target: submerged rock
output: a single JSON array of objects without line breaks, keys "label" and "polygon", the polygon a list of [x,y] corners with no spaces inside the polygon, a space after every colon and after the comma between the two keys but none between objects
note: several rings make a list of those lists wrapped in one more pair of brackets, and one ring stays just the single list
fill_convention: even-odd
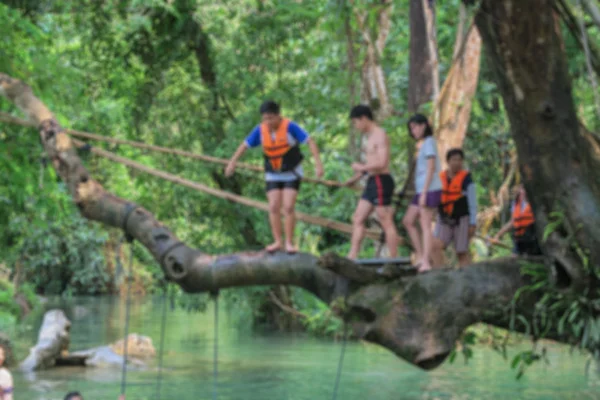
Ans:
[{"label": "submerged rock", "polygon": [[[123,339],[107,346],[102,346],[90,349],[71,353],[60,360],[61,365],[81,365],[98,367],[123,364]],[[137,366],[141,366],[145,365],[144,360],[155,356],[155,350],[152,341],[149,337],[144,336],[133,333],[128,336],[128,363]]]},{"label": "submerged rock", "polygon": [[[144,359],[154,357],[156,354],[151,338],[133,333],[133,334],[128,335],[127,342],[127,351],[129,357],[140,358]],[[123,355],[124,351],[124,343],[123,338],[110,346],[113,351],[119,355]]]}]

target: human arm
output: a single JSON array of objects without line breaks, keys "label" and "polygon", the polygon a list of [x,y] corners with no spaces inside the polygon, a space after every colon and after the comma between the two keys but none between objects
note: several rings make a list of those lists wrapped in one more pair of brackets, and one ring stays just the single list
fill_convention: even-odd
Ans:
[{"label": "human arm", "polygon": [[493,238],[493,240],[498,241],[507,233],[513,228],[513,221],[512,219],[504,225],[496,234]]},{"label": "human arm", "polygon": [[466,193],[469,211],[469,237],[473,237],[475,233],[477,224],[477,205],[476,186],[472,179],[470,172],[465,179]]},{"label": "human arm", "polygon": [[344,182],[344,186],[351,186],[358,182],[363,175],[363,173],[357,172],[356,172],[353,177],[348,180]]},{"label": "human arm", "polygon": [[238,160],[244,153],[248,147],[247,143],[245,141],[240,144],[235,152],[229,161],[228,165],[226,166],[225,173],[226,176],[229,177],[235,172],[236,163]]},{"label": "human arm", "polygon": [[256,126],[246,138],[239,146],[231,158],[225,170],[225,175],[228,177],[232,175],[235,171],[236,164],[239,159],[244,153],[247,149],[255,147],[260,146],[261,142],[261,137],[260,126]]},{"label": "human arm", "polygon": [[433,179],[436,167],[437,151],[435,147],[435,142],[432,138],[427,138],[423,143],[421,151],[425,152],[426,164],[426,177],[422,191],[419,200],[419,206],[424,207],[426,203],[426,196]]},{"label": "human arm", "polygon": [[294,122],[289,123],[288,131],[297,142],[301,144],[307,143],[314,160],[315,164],[315,170],[316,174],[319,178],[323,176],[323,168],[318,147],[315,141],[309,136],[307,132]]},{"label": "human arm", "polygon": [[427,158],[427,168],[426,179],[421,193],[419,199],[419,206],[423,208],[426,204],[426,198],[429,187],[432,181],[435,170],[435,163],[436,161],[434,157]]},{"label": "human arm", "polygon": [[318,147],[316,143],[311,137],[306,140],[314,160],[316,176],[319,178],[323,177],[324,172],[322,164]]}]

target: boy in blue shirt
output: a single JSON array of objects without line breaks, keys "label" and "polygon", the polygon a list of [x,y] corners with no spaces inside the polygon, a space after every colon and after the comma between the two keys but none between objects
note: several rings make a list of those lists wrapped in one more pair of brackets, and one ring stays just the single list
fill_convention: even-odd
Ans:
[{"label": "boy in blue shirt", "polygon": [[292,254],[297,251],[293,240],[295,224],[295,204],[303,173],[302,164],[303,156],[300,150],[300,145],[307,143],[315,161],[315,168],[317,177],[323,177],[323,169],[317,145],[309,136],[307,132],[294,122],[282,117],[280,113],[280,106],[272,101],[265,101],[260,108],[262,123],[255,127],[235,152],[225,170],[226,176],[230,176],[235,172],[236,162],[248,148],[263,146],[265,170],[266,189],[269,206],[269,218],[274,242],[265,248],[269,252],[273,252],[283,249],[281,218],[281,210],[285,218],[285,251]]}]

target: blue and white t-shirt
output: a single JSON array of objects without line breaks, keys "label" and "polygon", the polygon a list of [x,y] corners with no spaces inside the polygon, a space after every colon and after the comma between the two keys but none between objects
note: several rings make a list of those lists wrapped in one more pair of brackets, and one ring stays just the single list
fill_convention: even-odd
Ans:
[{"label": "blue and white t-shirt", "polygon": [[[271,181],[290,182],[303,177],[303,172],[302,165],[299,164],[294,171],[280,172],[266,172],[265,177],[266,181],[271,182]],[[291,147],[297,144],[303,144],[307,142],[309,138],[308,133],[293,121],[290,121],[288,127],[288,142]],[[245,140],[246,145],[250,148],[254,148],[260,146],[262,141],[261,128],[259,123],[250,133]],[[274,138],[275,134],[274,131],[270,133]]]}]

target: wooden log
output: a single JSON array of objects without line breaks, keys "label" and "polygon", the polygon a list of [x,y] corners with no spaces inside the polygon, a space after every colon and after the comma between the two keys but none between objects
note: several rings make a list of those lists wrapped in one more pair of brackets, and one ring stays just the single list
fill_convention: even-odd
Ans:
[{"label": "wooden log", "polygon": [[56,361],[62,354],[67,351],[69,343],[69,332],[71,324],[62,310],[51,310],[45,313],[42,325],[39,332],[37,344],[31,349],[27,358],[22,363],[20,368],[24,371],[31,371],[49,368],[56,365]]}]

